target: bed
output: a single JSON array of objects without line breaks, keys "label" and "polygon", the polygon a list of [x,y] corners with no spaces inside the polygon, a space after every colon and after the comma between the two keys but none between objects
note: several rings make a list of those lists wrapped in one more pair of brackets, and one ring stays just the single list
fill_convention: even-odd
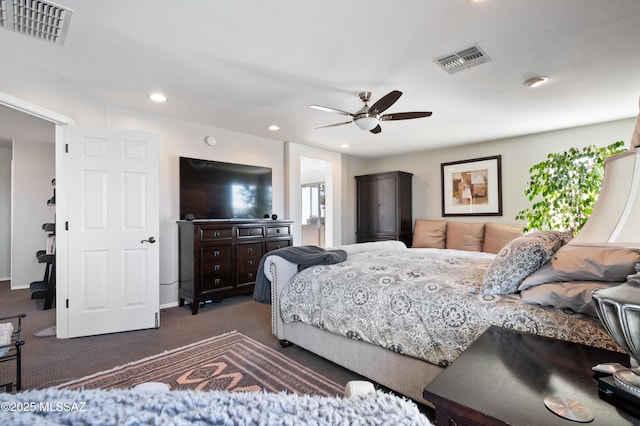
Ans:
[{"label": "bed", "polygon": [[[535,290],[560,272],[541,267],[555,263],[558,269],[578,269],[574,288],[581,287],[581,299],[595,286],[615,285],[639,257],[637,252],[624,253],[629,257],[604,256],[608,267],[585,268],[584,264],[575,264],[575,257],[584,256],[583,248],[564,248],[566,241],[557,234],[537,233],[520,237],[496,254],[446,249],[407,248],[402,242],[390,241],[341,246],[348,255],[343,262],[309,267],[298,273],[298,265],[276,255],[265,257],[264,272],[271,283],[272,331],[283,342],[293,343],[419,402],[426,403],[422,396],[422,389],[490,326],[494,325],[613,350],[621,351],[592,312],[572,306],[575,310],[558,303],[554,306],[543,306],[543,302],[523,302],[523,290]],[[608,264],[613,262],[617,268],[613,275]],[[527,287],[528,282],[543,281]],[[567,282],[553,282],[561,286]],[[589,257],[602,258],[589,253]]]}]

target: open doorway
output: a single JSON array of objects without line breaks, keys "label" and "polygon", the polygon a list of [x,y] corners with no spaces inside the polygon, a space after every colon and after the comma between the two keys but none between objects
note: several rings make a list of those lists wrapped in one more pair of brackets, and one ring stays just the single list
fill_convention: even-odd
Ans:
[{"label": "open doorway", "polygon": [[43,230],[42,225],[55,221],[55,208],[49,202],[53,196],[52,181],[55,177],[55,124],[22,111],[6,106],[0,105],[0,161],[2,168],[0,175],[0,205],[0,268],[0,280],[11,280],[11,289],[28,288],[31,282],[42,280],[45,266],[39,263],[35,253],[39,250],[45,250],[48,232]]},{"label": "open doorway", "polygon": [[300,157],[301,207],[301,241],[303,245],[316,245],[320,247],[326,247],[325,229],[326,209],[326,185],[328,165],[326,161],[305,157]]},{"label": "open doorway", "polygon": [[316,245],[320,247],[325,247],[325,182],[302,184],[302,193],[301,197],[302,205],[302,216],[303,220],[302,227],[302,245]]}]

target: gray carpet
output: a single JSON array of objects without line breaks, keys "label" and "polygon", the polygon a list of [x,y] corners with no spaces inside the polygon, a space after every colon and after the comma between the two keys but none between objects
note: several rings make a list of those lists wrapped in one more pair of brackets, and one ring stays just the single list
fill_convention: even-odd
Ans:
[{"label": "gray carpet", "polygon": [[[271,334],[270,306],[256,302],[249,296],[238,296],[226,299],[218,303],[208,303],[201,307],[198,314],[193,317],[189,306],[161,310],[161,328],[70,339],[58,339],[54,337],[37,338],[32,334],[55,323],[55,309],[42,311],[40,301],[31,300],[28,290],[10,290],[9,282],[0,282],[0,316],[7,316],[25,312],[23,337],[26,342],[23,348],[23,390],[46,388],[102,371],[233,330],[240,332],[264,344],[301,363],[343,386],[350,380],[360,380],[360,376],[353,373],[297,347],[280,348],[277,339]],[[0,363],[0,384],[12,380],[15,374],[13,362]]]},{"label": "gray carpet", "polygon": [[[70,339],[58,339],[54,337],[36,338],[33,333],[55,324],[55,309],[42,311],[42,300],[31,300],[28,290],[10,290],[10,282],[0,282],[0,317],[25,313],[24,326],[23,369],[23,390],[43,389],[106,370],[169,350],[234,330],[244,334],[274,349],[342,386],[352,380],[364,380],[360,376],[296,346],[280,348],[278,339],[271,334],[271,306],[254,301],[251,296],[238,296],[222,300],[218,303],[208,303],[201,307],[197,315],[191,315],[190,305],[161,310],[161,327],[157,329],[135,331]],[[0,384],[15,380],[15,362],[0,363]],[[434,413],[429,406],[418,405],[433,421]]]}]

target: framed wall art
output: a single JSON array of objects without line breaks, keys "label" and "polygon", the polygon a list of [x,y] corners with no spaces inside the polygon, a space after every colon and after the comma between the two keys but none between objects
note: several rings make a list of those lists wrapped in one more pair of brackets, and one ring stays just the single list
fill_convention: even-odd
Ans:
[{"label": "framed wall art", "polygon": [[478,158],[441,164],[442,202],[442,216],[502,216],[501,155],[488,157]]}]

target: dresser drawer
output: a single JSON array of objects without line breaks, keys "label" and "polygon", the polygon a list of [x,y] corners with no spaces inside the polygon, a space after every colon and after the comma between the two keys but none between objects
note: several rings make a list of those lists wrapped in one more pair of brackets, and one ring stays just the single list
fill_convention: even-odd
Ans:
[{"label": "dresser drawer", "polygon": [[238,271],[237,274],[237,284],[240,285],[254,282],[256,281],[257,271]]},{"label": "dresser drawer", "polygon": [[200,266],[200,270],[201,274],[206,275],[216,275],[224,273],[230,273],[232,270],[232,265],[230,261],[226,260],[227,261],[216,261],[202,262]]},{"label": "dresser drawer", "polygon": [[267,236],[270,237],[278,237],[280,236],[285,237],[289,237],[290,235],[290,227],[288,226],[273,226],[275,227],[268,226],[267,229]]},{"label": "dresser drawer", "polygon": [[221,262],[231,262],[232,246],[200,246],[200,262],[208,262],[212,261]]},{"label": "dresser drawer", "polygon": [[199,227],[200,237],[200,241],[212,241],[229,239],[233,238],[233,227]]},{"label": "dresser drawer", "polygon": [[205,293],[211,291],[218,291],[224,289],[228,289],[233,287],[232,275],[229,271],[228,273],[214,274],[201,274],[200,292]]},{"label": "dresser drawer", "polygon": [[257,257],[261,257],[263,254],[263,242],[258,243],[244,244],[238,244],[236,247],[236,254],[237,258]]},{"label": "dresser drawer", "polygon": [[266,243],[266,250],[267,252],[281,248],[290,246],[292,241],[288,240],[283,240],[281,241],[271,241]]},{"label": "dresser drawer", "polygon": [[263,237],[264,235],[264,228],[260,226],[261,227],[243,227],[237,228],[237,232],[238,238],[259,237]]},{"label": "dresser drawer", "polygon": [[261,256],[257,256],[255,257],[249,257],[243,258],[239,257],[236,261],[236,266],[237,270],[244,272],[257,272],[261,258]]}]

